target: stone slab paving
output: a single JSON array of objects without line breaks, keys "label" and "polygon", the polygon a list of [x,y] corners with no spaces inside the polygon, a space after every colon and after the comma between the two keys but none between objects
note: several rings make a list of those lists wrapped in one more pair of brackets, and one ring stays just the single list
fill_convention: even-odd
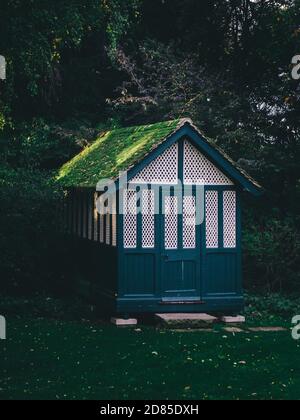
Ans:
[{"label": "stone slab paving", "polygon": [[207,328],[203,329],[199,329],[201,328],[195,329],[197,328],[191,329],[181,329],[177,328],[179,329],[171,329],[168,331],[179,333],[198,333],[196,332],[205,333],[213,333],[214,331],[215,330]]},{"label": "stone slab paving", "polygon": [[246,320],[244,316],[225,316],[218,318],[205,313],[157,313],[155,315],[156,319],[160,321],[160,327],[164,327],[169,329],[174,332],[182,333],[197,332],[218,332],[218,329],[214,330],[214,325],[218,323],[223,324],[222,330],[226,333],[232,334],[249,333],[256,333],[263,332],[267,333],[272,332],[284,332],[289,330],[286,328],[276,326],[260,327],[250,327],[246,326]]},{"label": "stone slab paving", "polygon": [[138,322],[137,319],[126,319],[116,318],[112,318],[111,321],[112,324],[119,327],[128,326],[136,326]]},{"label": "stone slab paving", "polygon": [[289,331],[285,328],[281,327],[253,327],[248,329],[250,330],[248,331],[255,332],[280,332]]},{"label": "stone slab paving", "polygon": [[224,331],[228,333],[233,333],[233,334],[237,333],[241,333],[245,332],[245,330],[235,327],[226,327],[222,329],[224,330]]}]

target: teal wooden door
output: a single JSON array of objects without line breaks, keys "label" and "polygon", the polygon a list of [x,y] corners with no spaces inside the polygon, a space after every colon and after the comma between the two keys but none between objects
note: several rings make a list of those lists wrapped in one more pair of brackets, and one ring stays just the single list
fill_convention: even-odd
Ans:
[{"label": "teal wooden door", "polygon": [[183,196],[173,193],[169,193],[162,192],[162,206],[161,225],[162,233],[161,238],[162,242],[161,247],[161,289],[163,300],[170,300],[174,301],[179,300],[200,300],[201,281],[200,276],[200,227],[196,225],[196,198],[193,193]]}]

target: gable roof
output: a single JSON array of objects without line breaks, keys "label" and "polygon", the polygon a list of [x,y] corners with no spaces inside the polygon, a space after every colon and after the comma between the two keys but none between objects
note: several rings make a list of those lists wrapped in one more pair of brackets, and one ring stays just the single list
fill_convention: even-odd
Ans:
[{"label": "gable roof", "polygon": [[100,134],[93,144],[85,149],[60,169],[57,179],[61,185],[68,188],[77,187],[95,188],[100,179],[110,179],[117,180],[120,172],[129,171],[129,179],[135,175],[150,161],[155,159],[160,153],[185,135],[189,136],[205,155],[213,161],[227,176],[253,194],[258,195],[262,192],[262,187],[233,161],[219,148],[202,134],[190,119],[180,119],[172,121],[162,122],[156,124],[112,130]]}]

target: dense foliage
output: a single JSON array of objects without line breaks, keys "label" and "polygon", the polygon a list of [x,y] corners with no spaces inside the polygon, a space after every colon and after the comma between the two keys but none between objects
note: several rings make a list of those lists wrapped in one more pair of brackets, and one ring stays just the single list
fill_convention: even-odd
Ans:
[{"label": "dense foliage", "polygon": [[64,0],[57,2],[45,0],[2,0],[0,7],[0,54],[5,56],[8,64],[6,81],[0,81],[0,167],[1,287],[11,290],[23,285],[23,290],[47,290],[65,276],[66,270],[62,262],[56,269],[52,263],[58,259],[53,250],[59,242],[63,248],[59,254],[65,255],[67,247],[53,233],[53,206],[61,194],[53,184],[53,172],[77,153],[98,134],[103,126],[113,127],[148,123],[172,118],[189,117],[265,186],[267,195],[260,201],[254,202],[246,198],[245,248],[247,283],[268,290],[289,290],[299,288],[300,212],[300,131],[298,82],[291,79],[291,59],[300,50],[300,0],[128,0]]}]

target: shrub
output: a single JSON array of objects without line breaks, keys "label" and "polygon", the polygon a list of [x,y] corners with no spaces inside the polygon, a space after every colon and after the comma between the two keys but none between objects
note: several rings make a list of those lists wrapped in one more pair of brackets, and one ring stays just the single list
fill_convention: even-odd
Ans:
[{"label": "shrub", "polygon": [[300,313],[300,298],[294,295],[289,296],[281,294],[275,293],[274,294],[260,295],[246,294],[245,298],[246,310],[246,315],[252,315],[257,314],[264,315],[281,316],[287,318],[292,317]]},{"label": "shrub", "polygon": [[46,296],[42,294],[41,295],[37,295],[30,298],[14,297],[0,296],[0,313],[8,317],[22,316],[23,317],[36,317],[49,318],[63,320],[76,320],[87,319],[91,320],[96,318],[97,314],[94,310],[93,306],[89,305],[79,298],[60,299]]},{"label": "shrub", "polygon": [[0,200],[1,204],[0,223],[0,247],[1,251],[0,258],[1,281],[0,286],[1,290],[12,293],[17,291],[21,294],[28,291],[51,289],[62,280],[58,265],[64,255],[64,243],[57,228],[56,220],[57,205],[60,201],[61,193],[56,187],[48,174],[37,170],[21,169],[16,170],[3,163],[0,167]]},{"label": "shrub", "polygon": [[244,246],[246,286],[251,289],[256,288],[267,290],[269,292],[275,291],[280,292],[284,291],[288,292],[300,290],[300,234],[294,221],[288,219],[283,221],[275,220],[271,220],[259,227],[253,227],[247,230],[244,235]]}]

